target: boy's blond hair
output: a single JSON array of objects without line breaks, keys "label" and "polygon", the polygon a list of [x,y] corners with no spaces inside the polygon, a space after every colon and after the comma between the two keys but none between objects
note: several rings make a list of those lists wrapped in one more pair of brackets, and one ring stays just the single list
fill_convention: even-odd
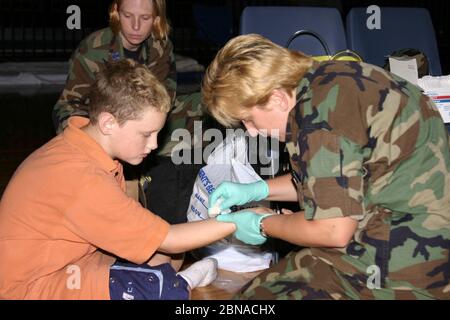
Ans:
[{"label": "boy's blond hair", "polygon": [[136,120],[140,118],[145,110],[150,107],[160,112],[167,113],[170,109],[171,100],[165,88],[146,66],[129,59],[126,59],[115,62],[107,62],[104,68],[99,71],[96,75],[96,80],[91,89],[89,105],[89,117],[92,124],[97,124],[99,113],[104,112],[111,113],[116,119],[120,125],[129,120]]},{"label": "boy's blond hair", "polygon": [[[148,0],[153,2],[153,18],[159,17],[159,19],[154,22],[152,30],[152,35],[154,39],[161,40],[167,40],[170,30],[170,26],[167,19],[166,14],[166,4],[165,0]],[[109,11],[109,18],[110,27],[114,33],[114,34],[118,34],[120,29],[119,14],[120,7],[123,1],[124,0],[114,0],[111,5]]]},{"label": "boy's blond hair", "polygon": [[298,86],[300,80],[312,64],[312,59],[299,52],[289,50],[275,44],[266,38],[256,34],[248,34],[231,39],[218,53],[207,69],[202,84],[202,98],[210,113],[225,127],[237,126],[252,106],[265,106],[275,89],[284,89],[289,93]]}]

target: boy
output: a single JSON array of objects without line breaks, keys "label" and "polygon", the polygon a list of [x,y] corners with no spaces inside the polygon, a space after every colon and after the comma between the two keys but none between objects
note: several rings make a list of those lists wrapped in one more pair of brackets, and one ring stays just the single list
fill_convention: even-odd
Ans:
[{"label": "boy", "polygon": [[251,135],[264,134],[275,135],[287,144],[293,174],[251,184],[222,183],[213,193],[209,202],[212,206],[222,197],[221,210],[255,200],[298,201],[304,210],[294,214],[265,216],[257,225],[253,216],[238,214],[219,215],[218,220],[234,222],[239,229],[242,225],[253,225],[253,235],[267,234],[308,248],[292,254],[256,278],[238,297],[248,299],[408,299],[450,298],[450,155],[447,132],[437,109],[429,98],[421,94],[419,88],[377,67],[363,63],[330,61],[318,63],[303,54],[285,49],[258,35],[244,35],[231,40],[217,55],[206,72],[202,89],[204,103],[215,118],[225,126],[233,126],[242,122]]},{"label": "boy", "polygon": [[235,231],[234,225],[213,220],[196,223],[171,225],[145,209],[137,202],[126,196],[121,166],[116,159],[120,159],[134,165],[139,164],[149,153],[157,148],[157,136],[164,124],[170,105],[170,99],[166,90],[146,67],[128,59],[113,63],[109,63],[99,72],[91,93],[90,120],[80,117],[72,117],[65,131],[31,154],[18,168],[4,193],[0,206],[0,299],[187,299],[192,288],[209,284],[216,277],[216,262],[212,259],[200,261],[177,275],[168,263],[153,267],[151,257],[156,251],[167,253],[180,253],[215,242]]}]

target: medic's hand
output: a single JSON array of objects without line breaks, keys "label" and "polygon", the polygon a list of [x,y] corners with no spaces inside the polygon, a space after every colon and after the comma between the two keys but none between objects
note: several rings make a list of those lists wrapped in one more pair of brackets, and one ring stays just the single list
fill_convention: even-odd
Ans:
[{"label": "medic's hand", "polygon": [[220,184],[214,192],[210,195],[209,200],[209,207],[210,209],[214,207],[219,199],[222,198],[222,203],[219,202],[221,211],[228,209],[232,206],[237,205],[243,205],[249,202],[254,201],[258,201],[266,198],[269,194],[269,189],[268,184],[262,180],[254,183],[245,184],[229,182],[227,181]]},{"label": "medic's hand", "polygon": [[237,229],[234,234],[236,238],[245,243],[252,245],[261,245],[268,239],[261,234],[260,227],[261,220],[268,216],[272,214],[266,214],[262,215],[249,211],[239,211],[241,212],[226,214],[222,214],[216,217],[216,220],[222,222],[231,222],[235,224]]}]

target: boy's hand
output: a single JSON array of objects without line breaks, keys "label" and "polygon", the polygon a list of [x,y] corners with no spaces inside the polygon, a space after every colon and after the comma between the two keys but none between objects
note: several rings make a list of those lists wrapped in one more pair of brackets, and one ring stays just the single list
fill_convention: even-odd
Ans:
[{"label": "boy's hand", "polygon": [[234,205],[243,205],[249,202],[253,201],[257,201],[261,200],[265,198],[269,195],[269,191],[268,184],[262,180],[254,183],[245,184],[229,182],[227,181],[220,184],[217,188],[211,195],[209,199],[209,208],[211,209],[215,206],[218,199],[221,198],[224,200],[220,203],[220,211],[228,209]]},{"label": "boy's hand", "polygon": [[253,245],[261,245],[268,239],[260,233],[260,226],[261,220],[268,216],[272,214],[257,214],[253,212],[249,211],[242,211],[237,213],[223,214],[216,217],[216,220],[222,222],[231,222],[235,224],[237,229],[234,234],[236,238],[245,243]]}]

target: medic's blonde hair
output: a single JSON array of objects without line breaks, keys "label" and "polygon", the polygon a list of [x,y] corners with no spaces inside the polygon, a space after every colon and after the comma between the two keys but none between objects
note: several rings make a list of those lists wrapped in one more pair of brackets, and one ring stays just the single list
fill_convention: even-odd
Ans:
[{"label": "medic's blonde hair", "polygon": [[312,65],[312,58],[296,51],[292,51],[275,44],[266,38],[256,34],[249,34],[236,37],[230,40],[218,53],[207,69],[202,84],[202,98],[204,103],[213,117],[226,127],[237,126],[245,116],[248,109],[256,105],[263,106],[267,104],[271,95],[275,89],[283,89],[289,93],[298,86],[299,82],[306,72]]}]

